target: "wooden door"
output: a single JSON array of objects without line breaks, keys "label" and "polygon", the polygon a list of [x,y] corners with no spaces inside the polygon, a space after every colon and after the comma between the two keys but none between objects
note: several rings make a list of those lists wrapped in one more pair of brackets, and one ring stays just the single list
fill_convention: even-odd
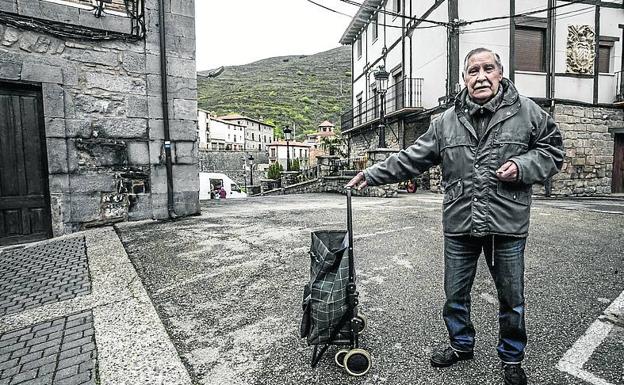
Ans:
[{"label": "wooden door", "polygon": [[37,88],[0,83],[0,245],[5,245],[32,241],[51,237],[51,225],[47,171],[47,158],[45,144],[42,101],[41,92]]},{"label": "wooden door", "polygon": [[617,193],[624,193],[624,134],[616,134],[614,142],[614,161],[613,165],[612,188],[612,192]]}]

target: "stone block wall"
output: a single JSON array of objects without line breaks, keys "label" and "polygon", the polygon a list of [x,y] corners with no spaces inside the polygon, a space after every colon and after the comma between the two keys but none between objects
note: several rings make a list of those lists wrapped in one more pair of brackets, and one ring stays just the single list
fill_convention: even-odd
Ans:
[{"label": "stone block wall", "polygon": [[254,185],[259,185],[261,179],[265,177],[264,168],[258,166],[264,164],[268,164],[269,160],[266,151],[215,151],[199,149],[199,167],[201,172],[217,172],[226,174],[240,186],[250,183],[250,175],[249,171],[244,171],[243,159],[248,159],[249,155],[252,155],[254,159],[253,178]]},{"label": "stone block wall", "polygon": [[[100,41],[76,38],[60,38],[47,33],[0,24],[0,81],[40,85],[42,94],[53,230],[55,236],[92,226],[117,221],[168,217],[166,172],[164,150],[164,128],[161,90],[159,17],[158,0],[145,0],[145,39],[136,41],[114,39]],[[173,0],[166,2],[168,93],[170,126],[172,145],[174,199],[176,215],[183,216],[199,212],[198,152],[196,138],[197,89],[195,59],[194,0]],[[0,11],[19,13],[26,9],[32,11],[33,5],[57,8],[67,17],[66,23],[96,26],[106,29],[109,23],[113,32],[130,31],[130,18],[108,14],[100,19],[65,4],[31,1],[29,7],[20,6],[26,0],[1,0]]]},{"label": "stone block wall", "polygon": [[[614,141],[609,129],[624,128],[624,110],[614,108],[591,106],[581,106],[558,104],[555,108],[555,120],[559,125],[563,138],[566,153],[562,171],[553,178],[552,187],[552,194],[559,195],[583,195],[606,194],[611,192],[613,164]],[[543,193],[543,187],[535,186],[534,192]]]}]

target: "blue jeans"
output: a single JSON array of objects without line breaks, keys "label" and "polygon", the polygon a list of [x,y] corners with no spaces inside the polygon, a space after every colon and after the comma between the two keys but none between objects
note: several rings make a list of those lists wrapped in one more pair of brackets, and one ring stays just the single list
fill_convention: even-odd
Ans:
[{"label": "blue jeans", "polygon": [[522,361],[527,340],[525,324],[524,277],[524,254],[526,238],[492,235],[483,237],[460,236],[456,237],[445,237],[444,243],[445,265],[445,277],[444,284],[446,299],[443,311],[443,316],[449,335],[451,347],[459,351],[472,351],[475,343],[475,329],[470,319],[471,299],[470,294],[477,268],[477,262],[482,250],[488,263],[489,270],[497,289],[499,304],[499,342],[497,348],[500,359],[506,363],[517,363]]}]

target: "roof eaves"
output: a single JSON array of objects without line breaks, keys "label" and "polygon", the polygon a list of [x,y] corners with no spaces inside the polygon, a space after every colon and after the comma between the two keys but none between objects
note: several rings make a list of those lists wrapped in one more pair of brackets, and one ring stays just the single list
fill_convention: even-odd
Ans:
[{"label": "roof eaves", "polygon": [[363,26],[367,24],[369,20],[371,15],[377,11],[374,10],[380,7],[384,0],[365,0],[351,21],[349,25],[343,34],[339,42],[344,45],[351,45],[358,35]]}]

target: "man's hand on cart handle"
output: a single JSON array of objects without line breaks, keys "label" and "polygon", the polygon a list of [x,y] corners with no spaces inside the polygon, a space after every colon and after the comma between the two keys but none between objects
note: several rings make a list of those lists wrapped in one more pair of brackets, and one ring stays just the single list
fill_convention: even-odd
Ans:
[{"label": "man's hand on cart handle", "polygon": [[351,179],[345,187],[349,188],[356,187],[358,191],[364,188],[367,187],[367,183],[363,172],[359,172],[356,176]]}]

